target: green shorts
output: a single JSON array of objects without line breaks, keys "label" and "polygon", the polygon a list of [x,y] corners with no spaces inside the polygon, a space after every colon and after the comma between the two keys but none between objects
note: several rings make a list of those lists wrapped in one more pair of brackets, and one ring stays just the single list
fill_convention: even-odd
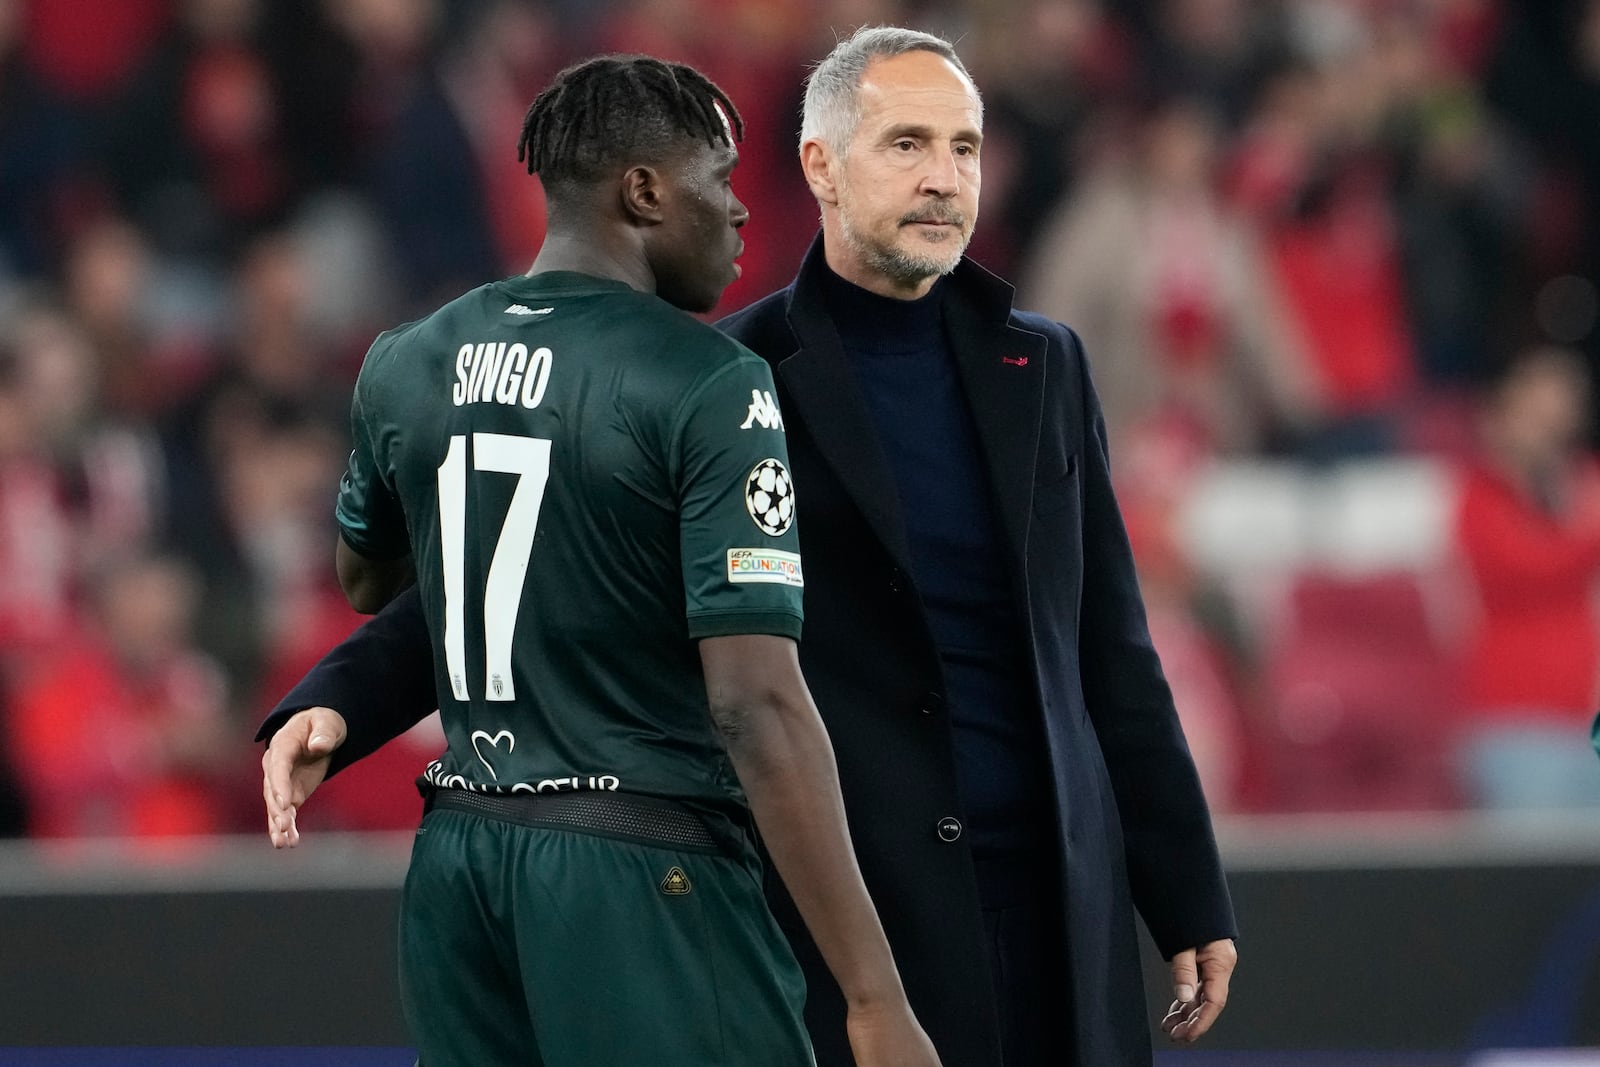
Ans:
[{"label": "green shorts", "polygon": [[416,838],[402,897],[399,943],[401,1000],[424,1067],[814,1067],[803,1023],[804,981],[789,948],[767,908],[755,863],[710,847],[670,846],[578,831],[517,824],[473,813],[435,808],[425,816]]}]

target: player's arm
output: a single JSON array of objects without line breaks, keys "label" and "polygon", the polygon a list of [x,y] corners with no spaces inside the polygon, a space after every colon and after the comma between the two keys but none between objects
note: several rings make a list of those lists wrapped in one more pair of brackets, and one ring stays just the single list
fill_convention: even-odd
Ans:
[{"label": "player's arm", "polygon": [[378,457],[392,453],[396,427],[384,418],[370,423],[364,398],[370,372],[381,377],[381,370],[371,370],[384,351],[385,340],[381,338],[374,345],[362,367],[351,401],[351,428],[353,444],[345,472],[341,477],[335,510],[338,533],[335,557],[337,577],[351,607],[362,614],[375,614],[414,581],[410,539],[403,507],[397,493],[390,462]]},{"label": "player's arm", "polygon": [[848,831],[831,743],[800,672],[795,641],[777,635],[705,637],[699,644],[712,716],[745,792],[768,852],[846,999],[851,1043],[858,1065],[937,1065],[937,1055],[912,1013],[877,914],[861,878]]},{"label": "player's arm", "polygon": [[378,613],[416,580],[411,555],[390,559],[375,559],[361,554],[340,535],[336,547],[336,568],[339,581],[350,605],[357,612],[370,615]]}]

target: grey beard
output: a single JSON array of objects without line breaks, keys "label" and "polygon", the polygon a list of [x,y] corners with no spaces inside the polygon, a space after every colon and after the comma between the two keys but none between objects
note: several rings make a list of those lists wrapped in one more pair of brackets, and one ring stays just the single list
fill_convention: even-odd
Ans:
[{"label": "grey beard", "polygon": [[841,219],[843,237],[861,256],[865,263],[874,271],[901,285],[912,285],[928,278],[951,274],[960,261],[966,242],[961,240],[954,254],[948,258],[911,254],[894,247],[884,247],[868,243],[845,221]]}]

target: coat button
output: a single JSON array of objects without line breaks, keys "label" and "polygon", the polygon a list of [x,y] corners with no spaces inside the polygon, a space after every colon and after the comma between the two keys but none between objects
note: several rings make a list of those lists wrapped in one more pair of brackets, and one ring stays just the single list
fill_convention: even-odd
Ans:
[{"label": "coat button", "polygon": [[902,572],[897,568],[890,570],[888,581],[888,587],[891,592],[897,594],[903,591],[904,587],[904,578]]},{"label": "coat button", "polygon": [[931,691],[923,695],[919,710],[925,715],[932,715],[942,710],[944,702],[942,695]]},{"label": "coat button", "polygon": [[939,838],[946,843],[953,843],[959,839],[963,831],[962,823],[956,818],[947,816],[940,820],[937,826],[937,833]]}]

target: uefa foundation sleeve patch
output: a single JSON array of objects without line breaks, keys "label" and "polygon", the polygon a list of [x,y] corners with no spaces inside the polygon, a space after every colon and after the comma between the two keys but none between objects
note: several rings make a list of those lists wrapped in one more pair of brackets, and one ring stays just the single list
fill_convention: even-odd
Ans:
[{"label": "uefa foundation sleeve patch", "polygon": [[766,548],[736,548],[727,550],[728,582],[733,583],[768,583],[799,587],[804,586],[801,558],[798,554]]}]

